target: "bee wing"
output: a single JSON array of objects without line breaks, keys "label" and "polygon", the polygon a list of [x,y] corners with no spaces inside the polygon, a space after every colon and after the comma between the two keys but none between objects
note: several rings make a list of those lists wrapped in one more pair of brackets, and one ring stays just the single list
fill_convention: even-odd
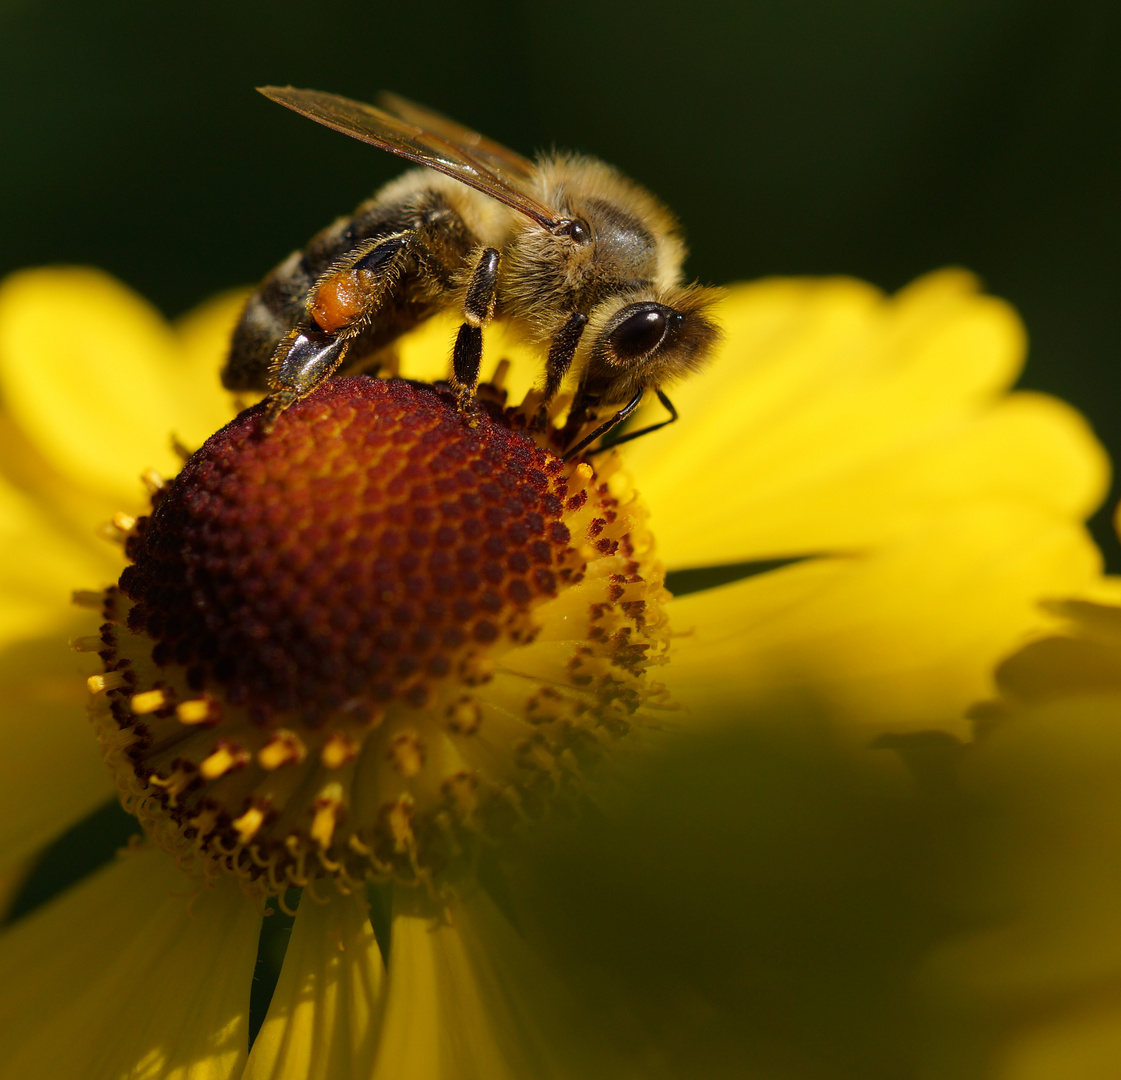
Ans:
[{"label": "bee wing", "polygon": [[[476,134],[440,117],[435,117],[442,130],[432,131],[376,107],[324,92],[286,87],[258,87],[266,97],[320,124],[409,160],[446,174],[496,199],[551,230],[558,222],[555,213],[522,188],[528,176],[529,163],[481,136],[479,146],[462,145],[443,134],[462,136]],[[436,116],[413,106],[426,121]],[[520,175],[507,177],[500,174],[503,168]],[[515,170],[510,162],[524,163]],[[503,152],[499,155],[492,150],[496,147]]]},{"label": "bee wing", "polygon": [[390,92],[384,92],[378,97],[379,104],[392,115],[416,127],[433,134],[463,151],[471,157],[487,163],[496,175],[511,178],[519,184],[529,184],[535,168],[533,162],[506,147],[459,123],[433,110]]}]

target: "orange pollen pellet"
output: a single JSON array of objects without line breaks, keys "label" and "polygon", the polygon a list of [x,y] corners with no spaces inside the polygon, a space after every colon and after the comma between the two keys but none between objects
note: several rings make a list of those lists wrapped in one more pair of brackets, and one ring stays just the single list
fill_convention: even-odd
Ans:
[{"label": "orange pollen pellet", "polygon": [[333,332],[351,325],[362,313],[365,307],[364,298],[367,291],[363,289],[362,274],[356,270],[338,272],[320,285],[308,309],[318,326],[324,331]]}]

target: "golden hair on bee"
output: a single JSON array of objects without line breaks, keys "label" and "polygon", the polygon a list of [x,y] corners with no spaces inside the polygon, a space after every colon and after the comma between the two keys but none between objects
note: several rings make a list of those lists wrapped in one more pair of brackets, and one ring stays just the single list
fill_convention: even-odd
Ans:
[{"label": "golden hair on bee", "polygon": [[340,218],[274,269],[251,296],[236,327],[222,377],[227,388],[268,390],[268,423],[335,373],[368,367],[395,339],[440,310],[456,310],[462,319],[452,352],[450,379],[463,411],[469,412],[478,382],[484,330],[493,319],[506,320],[543,351],[542,415],[571,371],[576,384],[564,433],[571,458],[635,410],[647,390],[653,390],[670,414],[667,424],[677,417],[663,387],[702,366],[720,336],[710,314],[719,292],[682,281],[685,246],[674,216],[648,192],[607,164],[592,158],[559,152],[528,159],[428,109],[388,95],[380,108],[316,91],[268,87],[260,92],[302,115],[420,165],[383,187],[348,218]]}]

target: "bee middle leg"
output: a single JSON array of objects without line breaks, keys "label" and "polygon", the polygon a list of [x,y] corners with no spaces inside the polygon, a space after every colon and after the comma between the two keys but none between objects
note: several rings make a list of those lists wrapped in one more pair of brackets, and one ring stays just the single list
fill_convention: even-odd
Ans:
[{"label": "bee middle leg", "polygon": [[500,256],[497,249],[489,247],[482,250],[471,274],[464,299],[464,320],[459,329],[453,349],[453,385],[460,403],[460,411],[468,411],[470,400],[478,383],[482,354],[483,329],[493,317]]}]

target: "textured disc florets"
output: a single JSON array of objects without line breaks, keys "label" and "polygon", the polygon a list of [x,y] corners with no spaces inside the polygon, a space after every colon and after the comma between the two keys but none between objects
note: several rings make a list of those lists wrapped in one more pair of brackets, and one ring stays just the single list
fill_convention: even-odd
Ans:
[{"label": "textured disc florets", "polygon": [[295,709],[311,724],[343,706],[369,711],[395,700],[421,706],[431,698],[434,681],[469,670],[480,651],[505,638],[524,641],[531,632],[528,611],[582,574],[582,561],[570,557],[570,533],[561,518],[570,485],[560,458],[486,415],[471,429],[433,388],[399,380],[339,379],[267,436],[259,429],[259,415],[250,411],[211,438],[191,460],[127,543],[132,566],[121,576],[120,589],[133,602],[128,628],[154,639],[153,660],[184,665],[189,686],[219,689],[228,703],[249,706],[261,720]]},{"label": "textured disc florets", "polygon": [[131,564],[105,598],[100,644],[105,673],[90,679],[99,736],[126,803],[158,841],[192,868],[236,873],[252,893],[270,894],[329,875],[345,890],[368,877],[426,881],[469,854],[475,835],[507,829],[572,791],[608,747],[649,721],[648,708],[665,705],[664,693],[646,677],[666,647],[661,581],[636,500],[604,467],[565,463],[549,449],[550,430],[529,437],[524,414],[492,405],[468,419],[438,387],[353,376],[332,381],[263,430],[261,408],[250,409],[206,442],[130,531],[126,547]]}]

